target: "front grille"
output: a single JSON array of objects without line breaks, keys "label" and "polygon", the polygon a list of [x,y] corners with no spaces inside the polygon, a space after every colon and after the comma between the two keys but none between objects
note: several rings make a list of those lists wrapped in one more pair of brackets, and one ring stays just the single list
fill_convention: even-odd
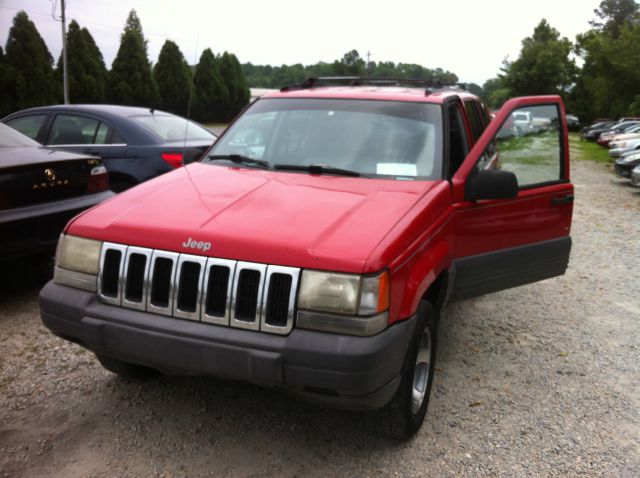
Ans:
[{"label": "front grille", "polygon": [[173,317],[284,335],[292,330],[299,269],[294,268],[205,257],[110,243],[104,243],[101,256],[98,292],[101,300],[110,304]]},{"label": "front grille", "polygon": [[260,287],[261,279],[261,275],[259,271],[245,269],[240,272],[238,282],[236,303],[235,310],[236,319],[248,322],[252,322],[256,320],[256,314],[258,302],[258,294]]}]

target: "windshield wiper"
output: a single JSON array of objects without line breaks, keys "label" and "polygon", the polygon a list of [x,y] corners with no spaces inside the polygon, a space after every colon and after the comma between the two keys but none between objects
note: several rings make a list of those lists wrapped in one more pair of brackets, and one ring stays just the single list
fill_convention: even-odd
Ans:
[{"label": "windshield wiper", "polygon": [[266,168],[270,168],[270,163],[264,160],[256,159],[241,155],[237,154],[216,155],[210,155],[206,158],[213,161],[218,160],[227,160],[232,162],[236,164],[242,164],[257,165]]},{"label": "windshield wiper", "polygon": [[273,169],[280,170],[305,171],[314,174],[332,174],[355,177],[359,177],[362,175],[355,171],[324,165],[315,164],[307,165],[283,164],[275,164]]}]

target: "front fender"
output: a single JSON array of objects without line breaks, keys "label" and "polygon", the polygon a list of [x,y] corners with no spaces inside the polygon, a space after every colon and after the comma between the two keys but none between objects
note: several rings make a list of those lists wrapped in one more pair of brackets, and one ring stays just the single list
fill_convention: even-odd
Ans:
[{"label": "front fender", "polygon": [[428,244],[424,251],[417,254],[392,274],[399,279],[394,282],[396,289],[392,291],[392,297],[402,297],[396,314],[391,314],[396,320],[412,316],[418,309],[419,303],[429,288],[442,272],[449,271],[451,264],[450,248],[448,242],[443,239],[436,243]]}]

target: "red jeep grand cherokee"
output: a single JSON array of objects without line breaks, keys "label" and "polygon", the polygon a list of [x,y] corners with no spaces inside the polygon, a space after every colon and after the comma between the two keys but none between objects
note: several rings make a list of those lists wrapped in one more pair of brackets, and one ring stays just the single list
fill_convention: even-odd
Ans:
[{"label": "red jeep grand cherokee", "polygon": [[[146,182],[74,218],[65,229],[58,246],[54,279],[43,288],[40,297],[42,320],[55,334],[92,350],[107,370],[126,376],[143,375],[153,369],[168,373],[207,374],[285,388],[322,404],[370,412],[371,424],[382,434],[405,439],[417,432],[425,415],[433,376],[439,313],[447,303],[564,274],[569,259],[573,190],[569,177],[567,130],[563,104],[557,95],[508,100],[492,122],[481,100],[461,89],[420,87],[402,81],[324,78],[280,90],[258,99],[229,127],[201,161]],[[522,136],[503,126],[516,111],[547,119],[546,127]]]}]

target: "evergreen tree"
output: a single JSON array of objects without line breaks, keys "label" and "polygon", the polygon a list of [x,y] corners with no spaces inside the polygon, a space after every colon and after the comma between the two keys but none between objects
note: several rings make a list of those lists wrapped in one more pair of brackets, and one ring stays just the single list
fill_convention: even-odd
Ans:
[{"label": "evergreen tree", "polygon": [[201,122],[223,121],[225,117],[225,108],[229,103],[229,93],[221,77],[217,61],[211,49],[207,48],[202,53],[194,74],[194,104],[193,113],[194,118]]},{"label": "evergreen tree", "polygon": [[568,88],[574,81],[577,70],[574,60],[569,57],[572,47],[571,42],[566,38],[561,38],[560,33],[543,19],[535,28],[533,35],[522,40],[522,48],[518,59],[511,63],[505,61],[503,69],[503,82],[513,96],[544,94],[558,94],[565,95]]},{"label": "evergreen tree", "polygon": [[12,73],[11,67],[6,63],[4,52],[1,46],[0,49],[0,91],[5,92],[0,97],[0,118],[5,116],[13,111],[12,107],[13,101],[12,95],[10,94],[13,90],[13,80],[14,76]]},{"label": "evergreen tree", "polygon": [[155,81],[158,87],[159,97],[158,108],[183,116],[187,115],[189,107],[191,83],[191,71],[184,57],[177,44],[172,41],[166,40],[160,52],[158,60],[153,70]]},{"label": "evergreen tree", "polygon": [[154,106],[158,96],[157,87],[154,81],[147,53],[147,43],[144,38],[140,21],[135,10],[131,10],[121,37],[121,43],[116,57],[112,65],[112,69],[109,75],[108,97],[110,102],[118,104],[141,106]]},{"label": "evergreen tree", "polygon": [[[71,103],[104,103],[106,100],[107,72],[102,55],[89,31],[85,28],[81,28],[74,19],[69,25],[67,36],[67,61],[69,97]],[[62,82],[63,59],[61,55],[58,61],[56,73]]]},{"label": "evergreen tree", "polygon": [[[250,92],[247,86],[240,64],[235,55],[224,52],[222,56],[218,59],[220,75],[223,83],[226,87],[228,92],[228,101],[224,108],[224,117],[225,121],[230,121],[248,104],[250,97]],[[302,64],[298,66],[303,70]]]},{"label": "evergreen tree", "polygon": [[25,12],[21,11],[13,18],[13,25],[10,30],[6,46],[3,64],[4,75],[8,75],[3,86],[3,95],[10,97],[10,105],[4,104],[3,107],[13,110],[56,103],[61,95],[62,91],[54,75],[53,66],[53,59],[44,41]]}]

